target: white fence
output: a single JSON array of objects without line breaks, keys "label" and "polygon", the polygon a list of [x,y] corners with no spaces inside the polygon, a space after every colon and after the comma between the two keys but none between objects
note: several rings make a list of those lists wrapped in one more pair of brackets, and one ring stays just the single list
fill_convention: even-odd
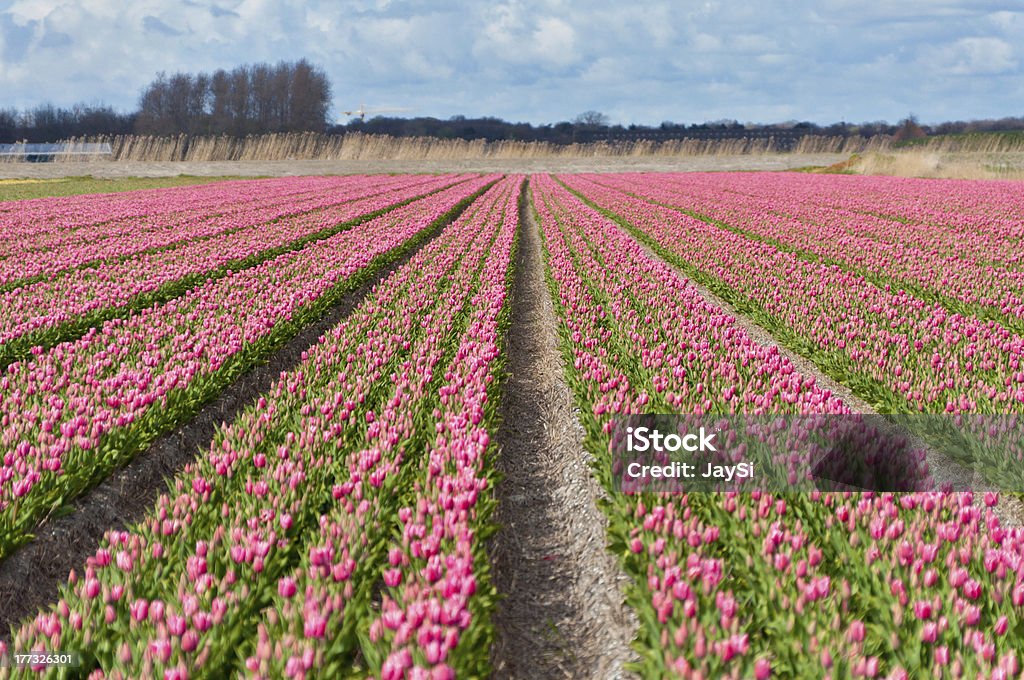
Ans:
[{"label": "white fence", "polygon": [[108,159],[112,158],[112,146],[108,143],[76,142],[63,142],[61,143],[28,143],[0,144],[0,162],[38,162],[84,160]]}]

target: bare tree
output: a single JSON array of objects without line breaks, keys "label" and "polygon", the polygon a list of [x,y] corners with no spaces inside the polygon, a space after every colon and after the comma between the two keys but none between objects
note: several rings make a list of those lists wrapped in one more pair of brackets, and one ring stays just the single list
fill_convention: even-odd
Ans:
[{"label": "bare tree", "polygon": [[249,72],[246,67],[236,67],[232,72],[230,78],[231,87],[229,107],[232,113],[232,129],[224,131],[240,137],[249,131],[252,110],[250,102],[250,83]]},{"label": "bare tree", "polygon": [[588,110],[578,115],[573,121],[577,126],[592,127],[607,127],[611,121],[608,116],[600,112],[593,110]]},{"label": "bare tree", "polygon": [[150,134],[168,134],[167,123],[169,119],[169,109],[168,105],[169,91],[167,79],[164,73],[160,72],[155,79],[142,94],[139,105],[139,112],[136,122],[136,130],[141,133]]},{"label": "bare tree", "polygon": [[919,124],[917,118],[914,114],[910,114],[909,116],[898,123],[898,128],[893,137],[893,141],[898,142],[922,138],[926,137],[926,133]]},{"label": "bare tree", "polygon": [[209,132],[227,132],[231,130],[233,125],[233,115],[230,101],[232,90],[232,83],[229,74],[222,69],[217,69],[210,78],[210,96],[209,101],[210,111]]},{"label": "bare tree", "polygon": [[212,133],[237,135],[284,131],[325,130],[331,91],[330,84],[324,71],[303,60],[292,63],[282,61],[275,65],[263,63],[238,67],[229,72],[220,69],[212,74],[193,74],[178,73],[168,77],[161,72],[142,94],[136,128],[138,133],[163,135],[182,133],[195,134]]},{"label": "bare tree", "polygon": [[312,65],[305,60],[301,60],[294,65],[290,86],[289,97],[290,105],[288,129],[293,131],[317,129],[327,120],[329,104],[331,97],[331,86],[325,72],[321,69]]}]

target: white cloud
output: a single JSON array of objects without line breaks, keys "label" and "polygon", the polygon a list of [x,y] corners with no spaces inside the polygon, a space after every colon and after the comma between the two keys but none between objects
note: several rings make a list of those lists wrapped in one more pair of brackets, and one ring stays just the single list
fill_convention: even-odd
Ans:
[{"label": "white cloud", "polygon": [[633,15],[638,17],[652,41],[652,46],[656,49],[664,49],[670,47],[678,35],[676,28],[672,19],[672,9],[666,4],[657,4]]},{"label": "white cloud", "polygon": [[478,26],[474,35],[473,52],[481,61],[497,60],[500,68],[502,63],[512,65],[530,65],[545,70],[555,70],[569,65],[577,60],[575,29],[564,19],[549,15],[539,15],[520,0],[513,0],[503,5],[498,5],[485,14],[482,26]]},{"label": "white cloud", "polygon": [[624,60],[611,56],[599,58],[586,67],[580,77],[580,80],[597,85],[604,84],[613,84],[621,81],[623,72],[629,72]]},{"label": "white cloud", "polygon": [[775,50],[777,46],[776,40],[770,36],[766,35],[752,34],[742,34],[733,36],[729,40],[729,46],[731,50],[747,53],[754,53]]},{"label": "white cloud", "polygon": [[766,53],[755,56],[755,61],[760,64],[767,66],[777,67],[790,61],[789,55],[782,53]]},{"label": "white cloud", "polygon": [[717,36],[705,33],[699,33],[693,37],[691,44],[694,49],[699,52],[718,51],[722,46],[722,40]]},{"label": "white cloud", "polygon": [[[130,3],[107,0],[16,0],[0,11],[0,106],[102,100],[124,109],[135,107],[139,92],[160,71],[201,71],[253,62],[306,57],[324,67],[333,82],[339,108],[357,103],[413,107],[417,115],[492,115],[540,123],[568,119],[588,108],[614,113],[621,122],[700,121],[705,117],[771,121],[775,115],[815,121],[897,119],[913,109],[927,122],[929,110],[960,118],[1019,115],[1019,100],[1005,80],[1022,75],[1016,40],[1024,26],[1024,15],[1011,0],[908,0],[898,3],[857,0],[788,0],[776,2],[638,0],[630,5],[611,0],[497,0],[491,5],[455,0],[141,0]],[[972,97],[961,96],[968,79]]]},{"label": "white cloud", "polygon": [[545,17],[538,20],[532,35],[536,55],[542,59],[563,67],[576,61],[575,44],[575,33],[572,27],[564,20],[553,17]]},{"label": "white cloud", "polygon": [[1005,73],[1016,69],[1018,63],[1014,56],[1013,47],[1004,40],[993,37],[966,37],[944,46],[924,48],[923,53],[924,59],[942,72],[954,75],[963,75],[972,76]]},{"label": "white cloud", "polygon": [[60,2],[56,0],[19,0],[11,5],[8,11],[14,20],[16,24],[24,26],[28,21],[38,21],[43,19],[47,16],[55,9],[60,6]]}]

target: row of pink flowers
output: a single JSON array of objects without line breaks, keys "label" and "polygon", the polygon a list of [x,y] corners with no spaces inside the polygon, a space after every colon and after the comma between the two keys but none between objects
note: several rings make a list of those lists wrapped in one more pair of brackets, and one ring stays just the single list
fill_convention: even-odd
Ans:
[{"label": "row of pink flowers", "polygon": [[990,493],[979,508],[971,494],[795,494],[782,497],[755,492],[645,499],[634,505],[627,563],[644,576],[651,609],[657,617],[665,667],[687,677],[768,677],[774,672],[786,677],[816,676],[823,669],[834,676],[909,678],[935,673],[955,677],[1019,677],[1021,648],[1011,634],[1024,618],[1024,531],[1004,528],[991,510],[999,498]]},{"label": "row of pink flowers", "polygon": [[[205,205],[202,199],[212,190],[207,186],[190,188],[197,194],[195,202],[189,194],[176,193],[177,207],[172,210],[131,216],[124,219],[99,218],[97,222],[72,230],[55,216],[41,219],[22,229],[8,227],[8,231],[15,232],[28,228],[33,230],[29,236],[10,237],[12,244],[0,262],[0,287],[9,288],[17,286],[20,281],[109,260],[114,260],[262,224],[343,203],[410,183],[410,178],[379,178],[357,177],[334,178],[327,184],[321,179],[290,178],[288,182],[250,182],[219,191],[219,200]],[[137,210],[146,210],[147,202],[140,201]],[[55,208],[62,199],[48,199]]]},{"label": "row of pink flowers", "polygon": [[[908,230],[920,234],[926,243],[945,246],[949,252],[971,252],[974,234],[983,233],[998,255],[991,262],[1021,262],[1022,253],[1012,245],[1024,236],[1024,210],[1018,182],[903,178],[878,176],[803,175],[775,183],[768,177],[748,173],[723,176],[722,181],[751,196],[762,196],[773,192],[790,205],[821,206],[866,216],[875,216],[907,226]],[[984,261],[990,261],[984,250],[974,252]],[[930,230],[931,240],[924,237]],[[892,233],[899,239],[899,231]]]},{"label": "row of pink flowers", "polygon": [[[447,346],[445,341],[472,291],[473,273],[488,253],[494,228],[489,219],[495,202],[511,189],[507,181],[493,188],[402,269],[377,288],[374,299],[363,304],[328,340],[329,350],[311,358],[310,374],[328,377],[327,383],[308,385],[306,401],[311,403],[300,423],[308,430],[337,433],[343,444],[332,458],[333,482],[325,509],[305,538],[297,564],[278,576],[274,599],[257,620],[256,645],[245,660],[246,669],[257,677],[302,677],[349,666],[368,625],[370,595],[380,583],[393,584],[385,543],[400,521],[399,501],[409,481],[409,462],[422,454],[423,419],[429,419],[430,389],[442,369]],[[319,441],[308,441],[315,457]],[[368,395],[365,401],[356,398],[360,391]]]},{"label": "row of pink flowers", "polygon": [[[1019,677],[1020,644],[1012,634],[1024,616],[1024,531],[1003,528],[993,511],[999,496],[987,493],[980,508],[971,494],[734,494],[625,495],[612,493],[608,510],[612,540],[635,584],[629,600],[642,614],[638,648],[645,675],[700,678],[837,677],[920,677],[934,673],[956,677]],[[581,416],[605,486],[610,489],[608,444],[617,414],[645,412],[844,413],[847,406],[801,376],[772,350],[753,342],[733,319],[703,301],[683,278],[653,258],[615,224],[597,214],[548,177],[533,181],[569,362],[569,382],[585,408]],[[805,395],[785,393],[786,386],[800,386]]]},{"label": "row of pink flowers", "polygon": [[91,662],[106,670],[106,677],[187,677],[191,674],[230,673],[240,654],[253,675],[303,677],[308,670],[341,672],[350,663],[357,622],[365,633],[369,626],[369,599],[380,580],[396,585],[387,571],[387,541],[402,517],[398,495],[408,491],[397,483],[416,470],[402,461],[421,452],[409,443],[435,432],[416,432],[419,422],[430,422],[434,371],[451,370],[438,364],[449,352],[453,325],[480,285],[476,274],[494,251],[498,208],[514,196],[518,180],[505,180],[485,194],[467,213],[374,290],[373,294],[308,352],[303,361],[234,422],[219,429],[206,455],[182,472],[145,521],[126,532],[111,532],[82,575],[73,575],[56,606],[25,625],[14,638],[13,646],[97,650]]},{"label": "row of pink flowers", "polygon": [[269,202],[280,204],[292,199],[303,201],[313,197],[320,191],[339,190],[350,182],[350,178],[307,178],[286,177],[260,180],[231,181],[146,190],[37,199],[0,203],[0,234],[6,236],[0,249],[0,257],[56,248],[127,235],[133,227],[152,225],[162,229],[168,227],[179,217],[191,215],[208,218],[245,208],[245,203],[239,197],[260,193]]},{"label": "row of pink flowers", "polygon": [[476,676],[486,672],[488,660],[480,650],[488,645],[486,622],[495,599],[486,582],[487,551],[477,536],[487,525],[493,470],[494,449],[488,433],[495,425],[493,396],[499,363],[503,315],[508,314],[508,277],[519,214],[516,205],[521,178],[513,178],[494,224],[500,228],[479,276],[479,286],[469,303],[472,313],[437,395],[439,403],[433,414],[433,437],[428,437],[426,456],[420,458],[408,505],[400,510],[401,538],[392,540],[388,555],[390,569],[384,573],[386,586],[379,616],[370,627],[370,639],[377,643],[382,661],[379,673],[384,680],[421,677],[438,679],[455,677],[456,668],[461,675]]},{"label": "row of pink flowers", "polygon": [[[261,194],[246,196],[250,221],[241,227],[203,239],[184,241],[169,249],[135,254],[125,259],[105,262],[93,267],[68,270],[50,279],[0,293],[0,347],[11,340],[74,321],[91,312],[123,307],[138,296],[155,291],[184,277],[207,273],[271,249],[284,247],[300,239],[421,195],[427,194],[467,178],[440,176],[425,183],[422,178],[405,176],[405,183],[396,183],[384,191],[374,182],[322,192],[316,204],[307,205],[309,212],[280,218],[278,206],[265,206]],[[182,237],[191,238],[190,232],[183,230]]]},{"label": "row of pink flowers", "polygon": [[[547,177],[537,177],[531,182],[539,196],[536,204],[548,246],[552,276],[558,281],[567,332],[576,349],[571,361],[576,376],[599,389],[594,399],[595,414],[674,412],[678,404],[697,405],[695,412],[812,413],[849,413],[839,399],[815,383],[815,378],[802,376],[777,347],[757,344],[731,316],[707,302],[688,281],[667,265],[648,255],[632,238]],[[658,403],[671,408],[664,412],[653,407]]]},{"label": "row of pink flowers", "polygon": [[950,312],[941,305],[870,283],[862,276],[833,265],[810,262],[774,247],[578,177],[565,177],[568,184],[583,191],[592,200],[627,220],[682,262],[728,288],[741,304],[755,303],[769,317],[814,350],[818,363],[853,373],[879,386],[864,396],[883,412],[1024,413],[1024,339],[998,323]]},{"label": "row of pink flowers", "polygon": [[[683,209],[770,242],[890,282],[895,287],[907,284],[934,296],[997,313],[1024,319],[1024,272],[1016,267],[1022,252],[1011,228],[990,228],[967,231],[922,222],[916,213],[881,218],[873,212],[855,211],[833,201],[839,200],[831,190],[809,201],[803,185],[821,181],[807,179],[808,175],[758,174],[756,183],[747,175],[713,175],[661,175],[641,181],[628,175],[590,177],[596,182],[660,203]],[[862,184],[864,179],[838,176],[821,190]]]},{"label": "row of pink flowers", "polygon": [[814,221],[844,219],[853,235],[867,235],[898,248],[908,246],[923,248],[947,255],[964,255],[978,264],[1008,265],[1024,261],[1017,243],[1024,235],[1024,209],[1018,183],[922,179],[875,176],[822,175],[799,173],[689,173],[685,175],[646,175],[654,185],[690,194],[692,189],[719,187],[731,195],[725,203],[732,205],[741,198],[750,205]]},{"label": "row of pink flowers", "polygon": [[365,269],[376,258],[406,242],[460,202],[493,180],[484,176],[434,194],[344,232],[203,286],[167,303],[149,308],[127,319],[114,319],[75,342],[64,343],[27,361],[10,364],[0,379],[0,442],[5,452],[0,474],[0,539],[11,542],[59,497],[82,486],[81,478],[92,479],[97,467],[118,464],[136,429],[150,427],[146,418],[175,415],[193,386],[201,386],[220,370],[230,368],[235,356],[271,335],[276,328]]}]

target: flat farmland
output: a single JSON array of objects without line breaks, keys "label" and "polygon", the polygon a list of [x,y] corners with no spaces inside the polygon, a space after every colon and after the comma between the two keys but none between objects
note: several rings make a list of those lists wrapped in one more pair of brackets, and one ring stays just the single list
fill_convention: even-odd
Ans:
[{"label": "flat farmland", "polygon": [[[225,163],[233,174],[267,178],[114,186],[81,195],[58,182],[40,182],[39,197],[0,201],[0,651],[9,658],[34,651],[71,654],[61,662],[0,670],[13,677],[683,677],[687,678],[1020,677],[1024,650],[1024,454],[1017,420],[1024,410],[1024,183],[1011,181],[923,179],[730,170],[783,170],[834,162],[830,157],[755,158],[603,159],[436,164],[390,162],[392,174],[340,174],[355,168],[331,160],[278,163]],[[624,469],[625,426],[665,420],[706,427],[731,443],[755,423],[760,439],[699,462],[724,467],[755,459],[761,479],[668,490]],[[840,462],[800,443],[867,420],[870,438],[845,436]],[[126,163],[117,172],[216,174],[222,167]],[[58,171],[38,163],[37,180]]]},{"label": "flat farmland", "polygon": [[607,156],[556,158],[548,157],[526,158],[462,158],[429,160],[417,159],[371,158],[355,160],[222,161],[177,161],[173,162],[117,161],[38,163],[0,163],[0,178],[58,179],[70,176],[90,176],[103,179],[172,178],[182,175],[194,177],[313,175],[374,173],[512,172],[520,173],[645,171],[658,172],[753,170],[785,170],[814,166],[827,166],[847,160],[850,155],[830,153],[804,154],[758,154],[691,156]]}]

